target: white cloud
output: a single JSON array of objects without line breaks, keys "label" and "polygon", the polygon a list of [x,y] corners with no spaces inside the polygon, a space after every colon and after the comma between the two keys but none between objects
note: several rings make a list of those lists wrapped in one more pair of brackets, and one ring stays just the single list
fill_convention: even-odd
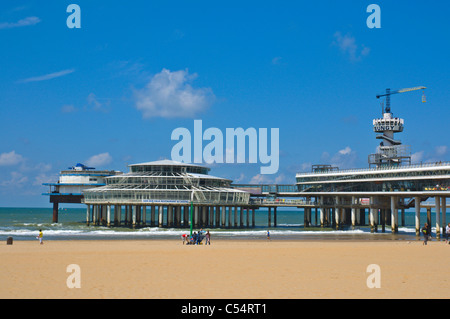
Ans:
[{"label": "white cloud", "polygon": [[35,186],[42,186],[43,182],[44,183],[54,182],[58,180],[59,174],[55,173],[51,174],[41,173],[35,176],[34,175],[34,180],[32,184]]},{"label": "white cloud", "polygon": [[[252,177],[249,183],[252,184],[288,184],[293,181],[291,181],[282,173],[278,175],[278,176],[274,178],[273,175],[262,174],[258,174]],[[272,177],[270,177],[268,176],[272,176]]]},{"label": "white cloud", "polygon": [[286,184],[289,179],[282,173],[283,174],[281,174],[275,178],[275,184]]},{"label": "white cloud", "polygon": [[242,182],[245,178],[245,174],[243,173],[241,173],[239,177],[233,180],[234,183],[238,183]]},{"label": "white cloud", "polygon": [[[94,111],[98,111],[107,112],[110,105],[110,100],[103,98],[103,99],[98,98],[94,93],[90,93],[87,98],[88,104],[92,106]],[[102,99],[104,102],[101,102]]]},{"label": "white cloud", "polygon": [[351,61],[359,61],[362,57],[367,56],[370,52],[370,48],[366,47],[367,46],[361,45],[361,46],[356,43],[356,39],[352,36],[348,34],[344,35],[339,31],[334,34],[334,38],[333,45],[337,46],[344,54],[348,56]]},{"label": "white cloud", "polygon": [[347,155],[351,153],[352,151],[350,147],[348,145],[347,147],[339,151],[339,154],[343,155]]},{"label": "white cloud", "polygon": [[86,161],[86,165],[95,167],[97,166],[101,166],[106,165],[112,162],[112,158],[110,154],[107,152],[105,153],[103,153],[95,155],[91,157]]},{"label": "white cloud", "polygon": [[61,71],[43,75],[42,76],[32,77],[18,81],[21,83],[35,82],[44,81],[56,78],[61,77],[68,74],[75,72],[75,70],[73,69],[66,69],[68,70],[63,70]]},{"label": "white cloud", "polygon": [[258,174],[254,176],[253,176],[251,180],[250,179],[250,184],[273,184],[273,180],[267,175],[263,174]]},{"label": "white cloud", "polygon": [[327,153],[322,154],[322,160],[324,160],[328,161],[328,158],[331,165],[339,167],[341,169],[345,169],[352,168],[356,165],[357,157],[357,153],[354,151],[348,146],[343,149],[340,150],[329,159],[329,154]]},{"label": "white cloud", "polygon": [[77,111],[77,109],[72,105],[63,105],[61,108],[61,112],[64,113],[72,113]]},{"label": "white cloud", "polygon": [[422,162],[422,161],[424,157],[424,151],[420,151],[418,152],[417,152],[411,155],[411,163],[417,163]]},{"label": "white cloud", "polygon": [[11,179],[9,180],[3,180],[0,182],[0,186],[15,187],[20,187],[24,186],[27,182],[28,181],[28,177],[19,172],[14,172],[14,171],[10,173],[11,177]]},{"label": "white cloud", "polygon": [[8,153],[4,153],[0,154],[0,166],[9,166],[16,165],[24,161],[23,155],[17,154],[14,150]]},{"label": "white cloud", "polygon": [[8,29],[20,27],[35,25],[41,21],[38,17],[32,16],[33,17],[28,17],[20,20],[16,22],[6,22],[0,23],[0,30],[3,29]]},{"label": "white cloud", "polygon": [[436,153],[438,156],[442,156],[446,154],[448,150],[448,147],[446,146],[439,146],[437,147],[436,148]]},{"label": "white cloud", "polygon": [[187,70],[181,70],[172,72],[164,68],[161,72],[153,76],[144,89],[134,91],[136,103],[136,108],[142,112],[144,118],[159,117],[169,118],[180,117],[193,117],[197,114],[205,110],[211,105],[215,98],[214,94],[210,88],[194,88],[189,84],[198,76],[195,74],[189,74]]}]

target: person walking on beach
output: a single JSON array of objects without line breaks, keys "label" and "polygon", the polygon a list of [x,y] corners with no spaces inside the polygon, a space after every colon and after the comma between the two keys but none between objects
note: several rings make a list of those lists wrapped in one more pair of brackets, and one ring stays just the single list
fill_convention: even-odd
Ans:
[{"label": "person walking on beach", "polygon": [[183,234],[182,237],[183,246],[186,242],[187,245],[188,242],[188,238],[187,234]]},{"label": "person walking on beach", "polygon": [[446,226],[445,235],[446,239],[446,243],[449,243],[450,229],[450,223]]},{"label": "person walking on beach", "polygon": [[209,229],[206,233],[205,237],[206,239],[205,246],[208,245],[210,245],[210,234]]},{"label": "person walking on beach", "polygon": [[424,236],[424,240],[423,245],[427,245],[428,239],[430,235],[429,230],[429,228],[427,223],[426,222],[423,228],[422,227],[422,232]]},{"label": "person walking on beach", "polygon": [[268,229],[267,234],[267,239],[270,240],[270,232]]},{"label": "person walking on beach", "polygon": [[39,241],[42,246],[43,243],[43,234],[42,230],[39,230],[39,235],[36,237]]}]

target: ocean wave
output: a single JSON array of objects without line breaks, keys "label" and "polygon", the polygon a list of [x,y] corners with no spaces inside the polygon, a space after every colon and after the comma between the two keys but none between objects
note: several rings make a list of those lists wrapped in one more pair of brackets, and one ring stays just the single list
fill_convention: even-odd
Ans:
[{"label": "ocean wave", "polygon": [[[184,234],[189,234],[190,230],[186,229],[147,227],[133,229],[122,227],[111,228],[105,227],[97,227],[82,225],[78,225],[65,226],[54,224],[48,224],[42,228],[45,238],[66,239],[80,239],[87,238],[91,239],[136,238],[179,238]],[[286,238],[293,237],[300,237],[304,238],[320,236],[324,238],[335,236],[349,236],[370,235],[379,236],[383,234],[390,234],[390,228],[386,227],[385,233],[382,233],[379,226],[377,233],[370,234],[370,228],[366,228],[337,230],[306,229],[295,227],[292,229],[285,229],[290,226],[284,225],[278,229],[270,228],[270,233],[272,237]],[[209,229],[212,237],[237,238],[259,238],[267,236],[267,229],[263,228],[255,229]],[[36,228],[36,223],[29,227],[0,227],[0,236],[18,236],[18,238],[27,239],[35,238],[38,234],[39,228]],[[415,235],[415,227],[399,227],[399,234],[410,235]],[[198,232],[198,229],[193,230]]]}]

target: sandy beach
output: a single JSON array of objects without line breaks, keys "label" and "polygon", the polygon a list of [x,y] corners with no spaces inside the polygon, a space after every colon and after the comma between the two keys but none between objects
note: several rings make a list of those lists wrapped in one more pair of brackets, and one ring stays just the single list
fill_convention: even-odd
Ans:
[{"label": "sandy beach", "polygon": [[[54,241],[48,240],[42,245],[33,241],[15,241],[13,245],[0,244],[0,298],[173,298],[177,299],[218,298],[237,299],[246,298],[279,299],[326,298],[448,298],[450,289],[448,269],[450,262],[450,245],[434,241],[425,246],[419,241],[269,241],[221,240],[213,241],[211,246],[183,246],[181,240],[165,240]],[[372,274],[366,270],[371,263],[380,266],[380,288],[367,288],[367,278]],[[81,288],[68,288],[67,279],[72,273],[67,271],[67,267],[73,264],[79,265]]]}]

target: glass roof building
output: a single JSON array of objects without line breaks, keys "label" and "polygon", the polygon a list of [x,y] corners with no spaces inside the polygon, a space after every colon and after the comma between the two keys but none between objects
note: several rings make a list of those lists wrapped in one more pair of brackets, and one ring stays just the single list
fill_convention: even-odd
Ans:
[{"label": "glass roof building", "polygon": [[[104,186],[83,190],[84,197],[83,202],[88,206],[87,221],[97,224],[106,218],[109,225],[111,208],[114,207],[114,218],[115,224],[120,223],[120,216],[123,206],[125,206],[125,223],[131,222],[133,226],[141,221],[145,224],[147,207],[151,209],[151,224],[174,226],[185,226],[189,223],[188,216],[191,202],[195,210],[193,221],[195,226],[225,225],[226,208],[231,213],[231,209],[235,208],[235,225],[237,224],[236,220],[237,208],[241,207],[241,222],[244,206],[249,206],[250,193],[230,187],[232,180],[209,175],[209,168],[198,165],[182,163],[169,160],[151,162],[129,165],[130,171],[125,174],[106,177]],[[157,209],[158,211],[157,221],[153,218]],[[229,226],[231,226],[231,215],[228,215]],[[184,217],[182,218],[182,209]]]},{"label": "glass roof building", "polygon": [[232,181],[227,179],[208,175],[210,169],[206,167],[166,160],[130,165],[130,172],[122,175],[105,177],[106,186],[84,190],[84,203],[89,204],[137,204],[141,205],[154,203],[169,204],[188,204],[191,200],[196,204],[223,205],[241,205],[248,204],[250,194],[230,187]]}]

